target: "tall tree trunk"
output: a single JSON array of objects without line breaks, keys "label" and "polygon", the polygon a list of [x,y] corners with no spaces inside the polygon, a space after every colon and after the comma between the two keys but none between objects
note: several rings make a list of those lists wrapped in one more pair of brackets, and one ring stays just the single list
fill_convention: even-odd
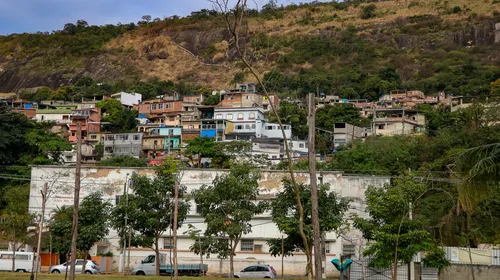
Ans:
[{"label": "tall tree trunk", "polygon": [[85,274],[86,267],[87,261],[88,251],[84,251],[86,250],[82,251],[83,257],[82,272],[80,273]]},{"label": "tall tree trunk", "polygon": [[[291,182],[294,187],[299,215],[299,232],[304,244],[304,250],[306,254],[310,254],[310,247],[304,229],[304,213],[300,195],[300,190],[296,181],[294,171],[292,156],[284,127],[275,105],[269,96],[267,89],[262,80],[256,72],[245,56],[246,52],[240,48],[240,29],[242,28],[243,20],[246,14],[245,10],[247,7],[247,0],[238,0],[233,8],[229,8],[229,1],[225,0],[209,0],[219,11],[228,31],[234,40],[234,45],[240,59],[257,81],[257,82],[261,87],[265,96],[269,101],[271,109],[276,118],[282,133],[287,159]],[[312,266],[308,266],[310,275],[307,279],[311,280],[312,274]],[[234,23],[232,20],[230,15],[234,16]]]},{"label": "tall tree trunk", "polygon": [[12,249],[13,251],[12,266],[11,271],[14,272],[15,272],[15,260],[16,254],[15,256],[17,244],[16,246],[16,240],[15,242],[14,240]]},{"label": "tall tree trunk", "polygon": [[[471,246],[473,245],[473,241],[471,237],[469,235],[468,242],[468,253],[469,257],[470,265],[472,280],[475,280],[475,276],[473,263],[472,259]],[[471,230],[469,208],[467,212],[466,210],[466,225],[467,233],[470,234]]]},{"label": "tall tree trunk", "polygon": [[396,261],[393,266],[393,275],[392,280],[397,280],[398,278],[398,265]]},{"label": "tall tree trunk", "polygon": [[307,263],[308,274],[308,279],[314,277],[313,271],[312,258],[312,249],[313,249],[312,247],[310,251],[309,249],[309,253],[306,253]]},{"label": "tall tree trunk", "polygon": [[[159,237],[157,236],[156,235],[154,239],[155,251],[155,259],[156,267],[155,265],[156,272],[156,276],[160,276],[160,259],[159,244]],[[172,269],[172,267],[169,268]]]}]

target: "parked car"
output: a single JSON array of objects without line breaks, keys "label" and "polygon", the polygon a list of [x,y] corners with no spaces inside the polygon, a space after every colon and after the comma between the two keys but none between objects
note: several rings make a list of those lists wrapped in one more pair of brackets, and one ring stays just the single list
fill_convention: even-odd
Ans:
[{"label": "parked car", "polygon": [[[35,256],[33,252],[15,252],[15,267],[14,271],[19,272],[31,272],[33,267],[33,260],[34,256]],[[0,271],[11,271],[12,267],[12,260],[14,252],[11,251],[0,251]]]},{"label": "parked car", "polygon": [[[85,269],[85,274],[100,274],[100,268],[99,266],[95,261],[91,260],[87,260],[86,266]],[[64,273],[67,268],[69,273],[70,269],[70,262],[68,262],[50,267],[49,271],[52,273]],[[82,259],[77,259],[76,262],[75,271],[76,273],[80,273],[82,272],[83,264],[84,260]]]},{"label": "parked car", "polygon": [[247,267],[239,272],[235,272],[234,274],[235,278],[276,278],[277,276],[276,270],[271,266],[269,265],[253,265]]}]

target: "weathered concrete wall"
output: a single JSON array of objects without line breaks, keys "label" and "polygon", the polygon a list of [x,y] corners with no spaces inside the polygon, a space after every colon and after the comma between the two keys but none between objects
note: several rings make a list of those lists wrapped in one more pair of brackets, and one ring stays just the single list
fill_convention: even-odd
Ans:
[{"label": "weathered concrete wall", "polygon": [[[47,220],[51,212],[61,206],[73,204],[74,181],[75,167],[55,166],[41,166],[32,168],[32,178],[30,194],[29,210],[33,213],[40,213],[41,209],[40,190],[46,182],[51,192],[47,205]],[[154,176],[154,170],[149,168],[117,168],[83,167],[81,175],[81,199],[93,192],[99,191],[103,193],[104,197],[114,205],[117,197],[123,194],[126,179],[134,173],[146,176]],[[322,172],[323,182],[330,185],[330,190],[351,199],[350,208],[346,218],[353,212],[361,216],[367,216],[365,209],[365,191],[368,186],[381,186],[389,181],[389,177],[367,176],[345,176],[337,172]],[[254,245],[261,245],[261,252],[245,252],[238,248],[236,258],[243,267],[247,261],[272,263],[279,272],[281,268],[281,259],[270,256],[267,241],[273,238],[281,238],[281,234],[271,219],[269,211],[254,218],[251,222],[253,231],[242,238],[254,240]],[[205,227],[203,220],[196,212],[196,206],[193,200],[188,216],[181,229],[178,243],[179,257],[188,262],[198,262],[199,257],[190,252],[189,248],[193,241],[183,234],[188,230],[187,225],[192,224],[203,231]],[[182,172],[181,183],[186,186],[188,193],[205,184],[211,184],[216,175],[227,171],[210,169],[190,169]],[[281,180],[289,174],[284,171],[262,171],[259,184],[261,199],[271,199],[282,190]],[[338,238],[334,233],[327,233],[326,238],[329,253],[327,268],[331,266],[329,261],[340,254],[342,249],[342,238]],[[304,255],[300,252],[285,260],[289,263],[287,274],[300,275],[303,271],[306,259]],[[91,253],[112,251],[118,255],[120,246],[116,232],[110,231],[108,238],[109,246],[95,246]],[[133,250],[131,254],[134,260],[138,260],[151,253],[151,250]],[[296,182],[309,184],[309,174],[302,172],[296,172]],[[359,232],[352,230],[345,235],[359,243],[361,237]],[[220,269],[218,261],[211,260],[209,271],[218,274]],[[161,239],[159,244],[161,249],[168,240]],[[222,272],[226,273],[226,264],[222,265]],[[163,249],[162,253],[169,254],[169,249]],[[163,236],[168,239],[168,232]],[[216,255],[210,257],[216,260]]]},{"label": "weathered concrete wall", "polygon": [[[463,264],[458,264],[456,265],[452,265],[446,268],[441,271],[439,276],[439,280],[468,280],[472,279],[471,269],[469,265]],[[494,266],[474,265],[475,280],[496,280],[500,279],[500,266]]]}]

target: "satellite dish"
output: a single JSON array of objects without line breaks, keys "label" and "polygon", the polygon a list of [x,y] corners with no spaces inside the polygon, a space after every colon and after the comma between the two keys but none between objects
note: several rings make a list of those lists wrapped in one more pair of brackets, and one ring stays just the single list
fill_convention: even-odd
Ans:
[{"label": "satellite dish", "polygon": [[213,92],[212,90],[212,95],[216,95],[218,92],[214,90]]}]

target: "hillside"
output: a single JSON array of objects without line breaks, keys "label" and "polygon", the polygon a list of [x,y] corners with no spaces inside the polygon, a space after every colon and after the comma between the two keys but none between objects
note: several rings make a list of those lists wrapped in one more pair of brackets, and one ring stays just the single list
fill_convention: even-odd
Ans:
[{"label": "hillside", "polygon": [[[490,95],[490,83],[500,78],[500,44],[495,43],[495,23],[500,22],[500,0],[430,0],[408,1],[399,0],[359,4],[355,1],[294,5],[283,8],[268,6],[259,13],[252,12],[248,20],[248,34],[244,38],[249,53],[257,69],[274,91],[288,93],[314,91],[318,88],[324,92],[348,98],[376,98],[381,94],[393,89],[419,89],[430,94],[443,90],[449,93],[468,95]],[[54,90],[61,86],[74,84],[83,76],[90,76],[95,82],[113,84],[120,83],[133,84],[137,81],[165,80],[211,88],[225,88],[233,81],[251,79],[237,61],[228,34],[219,18],[209,11],[202,11],[185,18],[174,17],[147,23],[97,27],[88,25],[83,21],[66,25],[64,29],[55,33],[19,34],[0,37],[0,92],[10,92],[32,87],[47,86]]]}]

